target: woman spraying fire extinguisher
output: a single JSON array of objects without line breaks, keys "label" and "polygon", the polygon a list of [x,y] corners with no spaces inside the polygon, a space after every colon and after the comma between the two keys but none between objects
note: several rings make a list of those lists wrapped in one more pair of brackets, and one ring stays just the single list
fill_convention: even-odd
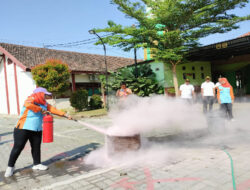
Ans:
[{"label": "woman spraying fire extinguisher", "polygon": [[14,130],[14,145],[12,149],[8,163],[8,166],[5,173],[5,177],[9,177],[13,175],[14,171],[14,166],[17,159],[25,146],[25,145],[28,140],[30,141],[31,149],[34,165],[31,169],[38,170],[46,170],[49,168],[46,166],[41,164],[41,150],[42,128],[42,124],[44,115],[48,112],[64,117],[67,117],[68,119],[72,119],[71,116],[66,116],[66,113],[56,109],[46,102],[46,100],[51,98],[52,94],[44,88],[39,87],[34,90],[32,95],[28,97],[25,102],[21,112],[20,117]]}]

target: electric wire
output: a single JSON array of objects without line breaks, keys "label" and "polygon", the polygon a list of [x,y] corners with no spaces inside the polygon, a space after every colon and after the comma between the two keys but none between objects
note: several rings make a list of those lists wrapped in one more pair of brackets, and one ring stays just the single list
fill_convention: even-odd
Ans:
[{"label": "electric wire", "polygon": [[[28,41],[13,40],[5,39],[0,39],[1,42],[12,43],[25,45],[23,44],[30,44],[35,45],[42,46],[46,48],[55,47],[70,47],[77,46],[81,45],[94,43],[98,41],[97,37],[95,37],[91,38],[77,41],[63,43],[51,44],[53,43],[48,44],[40,42]],[[102,36],[100,37],[107,37],[112,35],[109,34],[107,34]]]},{"label": "electric wire", "polygon": [[[49,44],[39,42],[31,41],[20,41],[16,40],[0,39],[0,42],[7,43],[11,43],[15,44],[24,45],[30,44],[39,46],[45,48],[60,48],[79,49],[87,48],[88,49],[93,49],[100,50],[103,48],[94,47],[90,47],[85,45],[90,45],[95,43],[98,41],[97,37],[94,37],[92,38],[76,41],[64,43],[52,44],[53,43]],[[109,49],[109,51],[117,55],[122,56],[128,57],[128,54],[120,52],[117,52],[121,50],[119,49],[113,49],[115,48],[110,46]],[[100,37],[107,37],[112,35],[109,34],[107,34],[102,36]],[[144,59],[139,57],[142,57],[139,55],[138,59]]]},{"label": "electric wire", "polygon": [[[95,37],[93,38],[91,38],[83,40],[71,42],[56,44],[51,44],[43,45],[47,48],[54,47],[72,47],[86,44],[95,43],[99,40]],[[107,37],[111,35],[109,34],[107,34],[100,37],[104,38],[102,37]]]}]

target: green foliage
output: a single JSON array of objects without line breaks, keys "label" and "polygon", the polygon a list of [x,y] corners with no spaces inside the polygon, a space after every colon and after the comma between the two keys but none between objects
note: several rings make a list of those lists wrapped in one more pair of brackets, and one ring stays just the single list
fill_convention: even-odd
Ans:
[{"label": "green foliage", "polygon": [[240,27],[236,24],[246,20],[250,20],[250,15],[244,16],[238,16],[228,11],[238,8],[244,8],[249,1],[247,0],[185,0],[111,0],[112,4],[117,5],[119,10],[128,17],[133,19],[139,24],[130,26],[123,26],[111,21],[108,22],[108,27],[101,29],[96,29],[97,32],[104,32],[113,34],[104,38],[104,42],[110,45],[119,47],[127,51],[128,51],[135,47],[148,47],[154,50],[153,55],[155,59],[168,63],[176,64],[179,63],[187,57],[187,50],[190,50],[199,46],[199,39],[215,33],[224,33]]},{"label": "green foliage", "polygon": [[168,93],[173,94],[175,93],[175,88],[173,87],[169,88],[167,90]]},{"label": "green foliage", "polygon": [[32,69],[31,73],[32,73],[33,78],[35,81],[37,86],[43,87],[47,89],[52,92],[63,92],[69,89],[70,82],[69,84],[70,71],[67,64],[62,63],[60,60],[47,60],[45,64],[38,65]]},{"label": "green foliage", "polygon": [[[245,7],[249,0],[164,0],[111,0],[111,3],[118,6],[118,10],[122,12],[128,17],[134,20],[137,25],[127,26],[123,26],[112,21],[109,21],[107,27],[103,29],[96,29],[96,32],[100,32],[109,33],[110,35],[103,38],[103,41],[109,45],[121,48],[125,51],[129,51],[135,47],[138,48],[151,48],[152,52],[153,58],[159,61],[172,65],[173,77],[176,93],[178,92],[178,83],[176,77],[176,65],[185,60],[188,56],[189,51],[200,46],[199,41],[202,38],[214,33],[224,33],[239,28],[238,22],[250,20],[250,15],[244,16],[239,16],[229,11],[237,8],[241,8]],[[97,45],[101,43],[98,41]]]},{"label": "green foliage", "polygon": [[[152,94],[161,94],[165,93],[163,87],[159,86],[158,82],[156,79],[155,73],[153,73],[152,69],[151,69],[149,64],[145,64],[138,67],[138,77],[136,78],[135,72],[136,74],[135,68],[124,68],[114,73],[112,73],[108,84],[109,88],[116,91],[116,90],[120,89],[120,86],[121,82],[125,82],[128,88],[130,88],[134,94],[136,94],[139,96],[148,96]],[[104,84],[105,86],[105,76],[102,76],[101,80]]]},{"label": "green foliage", "polygon": [[88,107],[88,91],[84,89],[79,89],[81,90],[78,90],[72,93],[71,97],[70,98],[70,102],[72,107],[73,107],[78,111],[82,111],[83,109]]},{"label": "green foliage", "polygon": [[90,99],[89,104],[90,109],[97,109],[102,108],[103,103],[101,99],[101,96],[99,95],[93,94],[95,95],[92,95]]}]

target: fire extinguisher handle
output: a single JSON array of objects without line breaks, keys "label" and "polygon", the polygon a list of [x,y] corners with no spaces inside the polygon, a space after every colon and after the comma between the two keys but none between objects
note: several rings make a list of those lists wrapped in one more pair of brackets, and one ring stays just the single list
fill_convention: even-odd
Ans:
[{"label": "fire extinguisher handle", "polygon": [[41,110],[42,114],[47,115],[51,114],[50,113],[49,111],[43,109]]}]

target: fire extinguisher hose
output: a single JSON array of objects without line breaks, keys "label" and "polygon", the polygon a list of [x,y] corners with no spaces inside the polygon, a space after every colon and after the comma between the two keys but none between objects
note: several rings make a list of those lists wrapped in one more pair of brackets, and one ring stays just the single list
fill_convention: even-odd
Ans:
[{"label": "fire extinguisher hose", "polygon": [[96,131],[97,132],[101,133],[105,135],[107,134],[106,129],[101,128],[88,123],[81,121],[77,120],[73,120],[84,126],[91,129]]},{"label": "fire extinguisher hose", "polygon": [[[98,127],[94,125],[90,124],[86,122],[85,122],[75,119],[72,118],[72,120],[84,126],[97,132],[101,133],[105,135],[107,135],[107,130],[103,128]],[[63,117],[67,118],[67,116],[65,116]]]}]

